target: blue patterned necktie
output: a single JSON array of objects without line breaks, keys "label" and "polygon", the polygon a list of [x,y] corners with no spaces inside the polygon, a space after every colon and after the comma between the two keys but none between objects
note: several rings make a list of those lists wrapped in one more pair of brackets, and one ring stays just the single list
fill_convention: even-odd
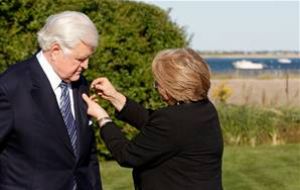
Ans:
[{"label": "blue patterned necktie", "polygon": [[[71,103],[69,94],[68,85],[66,82],[62,81],[59,86],[60,86],[61,89],[60,106],[61,113],[63,117],[71,143],[76,158],[78,152],[77,151],[77,130],[74,117],[73,117],[71,109]],[[72,190],[76,190],[77,189],[77,185],[75,179],[76,178],[73,179]]]},{"label": "blue patterned necktie", "polygon": [[60,104],[60,108],[68,133],[74,152],[75,155],[77,155],[77,146],[76,141],[77,143],[77,131],[76,127],[75,120],[72,114],[71,107],[70,97],[68,88],[68,84],[64,82],[61,82],[60,85],[61,91]]}]

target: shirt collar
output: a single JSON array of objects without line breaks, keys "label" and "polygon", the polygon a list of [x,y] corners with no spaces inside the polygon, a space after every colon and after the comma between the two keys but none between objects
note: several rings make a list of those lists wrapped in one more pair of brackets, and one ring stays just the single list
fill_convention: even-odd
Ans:
[{"label": "shirt collar", "polygon": [[36,57],[38,60],[38,61],[47,77],[54,92],[58,87],[62,80],[61,79],[56,73],[53,68],[44,55],[42,51],[41,51],[37,53]]}]

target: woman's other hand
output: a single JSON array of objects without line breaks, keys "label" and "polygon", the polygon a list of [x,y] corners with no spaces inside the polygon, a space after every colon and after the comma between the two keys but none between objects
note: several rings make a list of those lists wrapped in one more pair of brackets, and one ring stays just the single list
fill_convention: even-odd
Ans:
[{"label": "woman's other hand", "polygon": [[88,115],[92,116],[93,117],[98,120],[103,119],[101,118],[109,117],[106,111],[96,102],[95,101],[95,96],[88,97],[86,94],[82,94],[82,97],[83,99],[86,103],[88,107],[87,111]]}]

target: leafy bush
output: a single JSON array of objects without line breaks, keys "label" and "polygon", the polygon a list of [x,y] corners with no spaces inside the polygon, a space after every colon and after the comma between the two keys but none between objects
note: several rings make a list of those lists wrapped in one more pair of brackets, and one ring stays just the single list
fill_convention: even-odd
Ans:
[{"label": "leafy bush", "polygon": [[[116,87],[126,95],[145,105],[147,107],[156,108],[163,105],[157,93],[152,87],[151,62],[157,52],[166,48],[174,48],[183,47],[188,45],[184,29],[178,26],[170,20],[167,12],[153,5],[138,2],[111,0],[91,0],[87,1],[77,0],[45,0],[41,1],[31,0],[1,0],[0,7],[0,73],[9,67],[8,66],[31,56],[38,50],[38,46],[36,36],[37,31],[43,26],[47,17],[52,14],[67,10],[73,10],[83,12],[89,16],[95,23],[100,35],[99,46],[90,61],[89,68],[86,72],[85,75],[89,81],[100,76],[105,76],[109,78]],[[116,122],[121,126],[128,137],[132,137],[136,131],[120,121]],[[98,146],[101,155],[107,155],[107,151],[96,132],[97,136]],[[100,103],[112,114],[114,110],[105,102]],[[99,130],[94,126],[96,131]]]},{"label": "leafy bush", "polygon": [[152,59],[157,52],[166,48],[174,48],[183,47],[187,45],[186,35],[184,29],[178,26],[170,20],[167,12],[155,6],[139,2],[108,0],[92,0],[88,1],[72,0],[45,0],[41,1],[31,0],[2,0],[0,6],[0,72],[5,70],[8,66],[31,56],[38,48],[36,36],[37,31],[42,27],[47,17],[52,14],[66,10],[74,10],[86,13],[95,23],[100,35],[99,47],[90,61],[90,68],[85,74],[88,79],[91,80],[99,76],[107,76],[122,91],[127,95],[148,106],[157,107],[158,97],[156,93],[152,88],[152,80],[150,67]]},{"label": "leafy bush", "polygon": [[226,103],[228,99],[232,94],[233,90],[228,86],[227,86],[226,82],[227,81],[223,82],[219,85],[217,86],[213,89],[212,90],[212,97],[218,102],[222,103]]}]

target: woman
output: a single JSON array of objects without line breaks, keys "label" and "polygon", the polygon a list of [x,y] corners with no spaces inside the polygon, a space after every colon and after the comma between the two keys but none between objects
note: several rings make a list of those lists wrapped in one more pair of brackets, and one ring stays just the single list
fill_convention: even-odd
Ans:
[{"label": "woman", "polygon": [[92,87],[96,89],[99,95],[103,98],[110,101],[117,111],[118,118],[125,121],[141,131],[135,138],[130,141],[126,139],[117,126],[110,119],[106,111],[102,109],[99,105],[85,95],[83,97],[88,106],[88,114],[96,118],[101,129],[100,134],[113,156],[121,166],[133,168],[133,176],[136,189],[149,190],[222,190],[221,169],[223,146],[223,142],[217,113],[213,105],[208,99],[207,95],[210,87],[210,77],[209,70],[206,63],[196,52],[191,49],[172,49],[160,52],[155,58],[152,64],[152,71],[157,89],[162,98],[168,105],[167,107],[154,111],[147,110],[140,105],[131,100],[116,90],[106,78],[98,78],[92,82]]}]

